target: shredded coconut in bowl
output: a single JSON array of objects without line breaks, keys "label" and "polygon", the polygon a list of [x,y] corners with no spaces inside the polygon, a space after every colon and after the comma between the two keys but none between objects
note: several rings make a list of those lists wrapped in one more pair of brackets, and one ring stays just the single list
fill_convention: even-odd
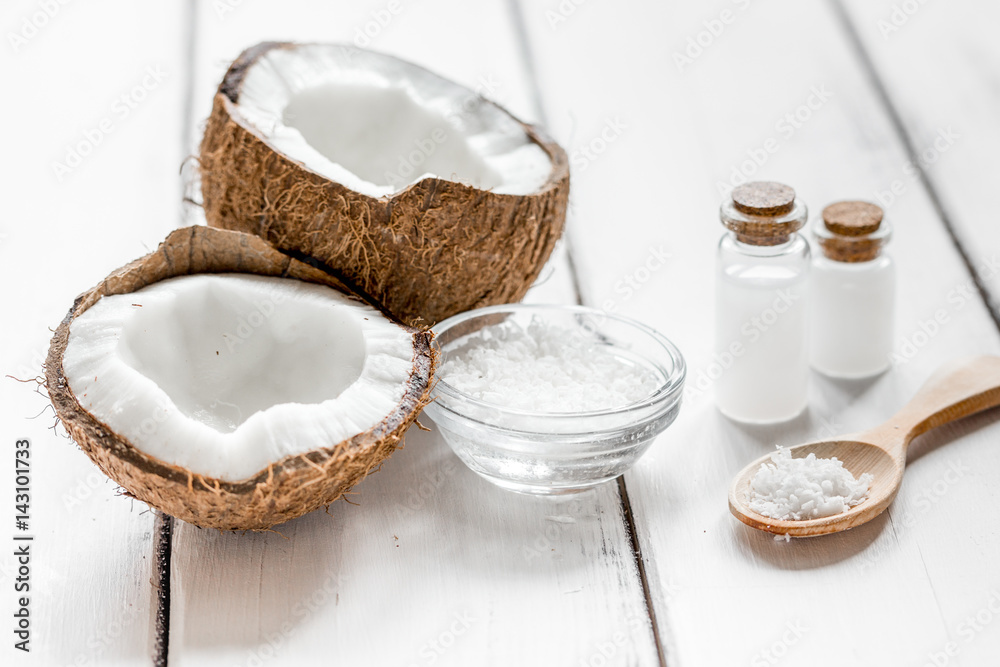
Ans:
[{"label": "shredded coconut in bowl", "polygon": [[828,459],[818,458],[812,453],[803,458],[792,458],[790,448],[779,448],[770,456],[771,462],[763,464],[752,480],[749,507],[758,514],[780,520],[806,520],[822,518],[842,513],[866,500],[873,477],[870,473],[865,473],[856,479],[836,457]]},{"label": "shredded coconut in bowl", "polygon": [[527,327],[511,321],[483,328],[449,352],[438,377],[453,387],[475,398],[498,406],[534,412],[572,413],[616,409],[636,403],[650,396],[659,386],[658,377],[653,371],[626,358],[582,329],[562,327],[533,317]]}]

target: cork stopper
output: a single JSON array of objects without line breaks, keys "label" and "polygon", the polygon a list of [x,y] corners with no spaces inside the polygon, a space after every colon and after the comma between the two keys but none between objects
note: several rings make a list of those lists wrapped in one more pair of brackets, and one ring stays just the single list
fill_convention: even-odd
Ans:
[{"label": "cork stopper", "polygon": [[852,237],[871,234],[877,231],[883,219],[883,210],[877,205],[862,201],[842,201],[828,205],[822,212],[822,218],[828,230],[835,234]]},{"label": "cork stopper", "polygon": [[831,204],[822,210],[822,224],[817,225],[816,237],[825,256],[833,261],[852,263],[866,262],[876,259],[880,254],[883,246],[888,240],[890,232],[887,224],[883,224],[884,212],[878,205],[862,201],[842,201]]},{"label": "cork stopper", "polygon": [[733,231],[740,242],[751,245],[764,246],[779,245],[787,242],[806,222],[806,206],[797,200],[794,189],[780,182],[749,182],[733,189],[730,202],[723,203],[720,212],[720,217],[724,226]]},{"label": "cork stopper", "polygon": [[795,190],[789,186],[775,182],[752,182],[736,187],[732,192],[733,204],[737,210],[748,215],[771,217],[784,215],[790,212],[794,206]]}]

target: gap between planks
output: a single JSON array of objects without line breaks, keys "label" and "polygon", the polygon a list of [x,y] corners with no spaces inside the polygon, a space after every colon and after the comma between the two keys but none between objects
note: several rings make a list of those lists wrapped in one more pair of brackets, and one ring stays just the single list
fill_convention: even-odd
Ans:
[{"label": "gap between planks", "polygon": [[156,602],[155,609],[153,656],[152,657],[154,667],[168,667],[170,612],[170,568],[172,549],[173,526],[174,518],[156,510],[153,545],[154,553],[154,575],[151,579],[153,590],[153,598]]},{"label": "gap between planks", "polygon": [[865,72],[906,154],[907,158],[917,171],[921,185],[928,196],[938,218],[942,223],[950,240],[958,253],[978,292],[995,326],[1000,330],[1000,312],[994,307],[986,287],[979,275],[969,255],[961,242],[936,186],[920,161],[914,141],[907,130],[897,107],[888,91],[867,47],[842,0],[829,0],[835,15],[849,41],[854,48]]}]

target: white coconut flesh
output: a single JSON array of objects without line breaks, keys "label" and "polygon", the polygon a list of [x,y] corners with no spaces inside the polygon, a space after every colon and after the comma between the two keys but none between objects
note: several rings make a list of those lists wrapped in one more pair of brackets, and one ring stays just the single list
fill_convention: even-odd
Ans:
[{"label": "white coconut flesh", "polygon": [[244,480],[286,457],[337,443],[373,427],[390,414],[401,400],[413,368],[413,335],[372,308],[327,287],[290,279],[234,274],[206,274],[167,279],[130,294],[105,296],[73,321],[63,361],[65,378],[82,407],[142,452],[195,473],[228,481]]},{"label": "white coconut flesh", "polygon": [[238,114],[275,149],[322,176],[370,197],[389,196],[426,177],[436,177],[503,194],[527,195],[538,191],[546,182],[553,167],[547,154],[532,141],[518,121],[474,92],[413,65],[382,54],[336,45],[304,45],[291,49],[273,48],[257,59],[245,72],[238,99]]}]

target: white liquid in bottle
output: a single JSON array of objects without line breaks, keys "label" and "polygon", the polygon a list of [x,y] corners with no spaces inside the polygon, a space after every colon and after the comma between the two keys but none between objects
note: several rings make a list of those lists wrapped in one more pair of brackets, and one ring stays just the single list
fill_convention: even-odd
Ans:
[{"label": "white liquid in bottle", "polygon": [[716,381],[716,401],[720,410],[730,418],[744,422],[772,422],[789,420],[802,412],[806,405],[808,380],[807,330],[808,324],[806,272],[786,267],[753,267],[741,272],[720,270],[717,280],[716,315],[716,351],[720,359],[727,359],[726,352],[732,357],[731,365]]},{"label": "white liquid in bottle", "polygon": [[828,376],[842,378],[863,378],[879,374],[889,368],[894,336],[896,278],[894,263],[883,251],[890,235],[888,224],[882,220],[883,212],[876,204],[848,200],[827,206],[814,229],[821,252],[813,261],[812,271],[811,334],[810,357],[813,368]]},{"label": "white liquid in bottle", "polygon": [[716,404],[722,413],[738,422],[769,423],[789,420],[801,413],[807,404],[808,367],[808,299],[809,247],[796,232],[805,224],[807,212],[790,187],[775,183],[749,183],[733,190],[732,201],[723,204],[720,213],[723,224],[730,230],[720,242],[717,260],[715,324],[716,362],[721,371],[715,381]]}]

